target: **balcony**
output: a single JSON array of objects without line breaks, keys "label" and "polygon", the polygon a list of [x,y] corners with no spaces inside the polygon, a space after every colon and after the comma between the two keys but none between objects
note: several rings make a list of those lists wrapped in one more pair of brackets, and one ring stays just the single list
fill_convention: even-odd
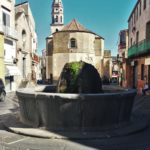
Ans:
[{"label": "balcony", "polygon": [[128,56],[129,58],[137,56],[142,55],[148,52],[149,51],[150,53],[150,39],[146,39],[133,46],[128,49]]},{"label": "balcony", "polygon": [[17,39],[18,38],[17,35],[17,30],[16,32],[15,28],[10,27],[2,25],[1,23],[0,25],[0,32],[4,33],[4,35],[12,38]]}]

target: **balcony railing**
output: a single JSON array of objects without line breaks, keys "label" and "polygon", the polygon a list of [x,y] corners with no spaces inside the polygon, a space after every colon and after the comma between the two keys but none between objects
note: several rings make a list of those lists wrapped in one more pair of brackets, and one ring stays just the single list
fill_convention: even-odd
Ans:
[{"label": "balcony railing", "polygon": [[7,26],[3,26],[5,25],[0,24],[0,32],[3,32],[5,36],[7,36],[17,39],[17,32],[14,28]]},{"label": "balcony railing", "polygon": [[133,57],[147,53],[149,50],[150,52],[150,39],[146,39],[133,46],[128,49],[128,55],[129,59],[131,57]]}]

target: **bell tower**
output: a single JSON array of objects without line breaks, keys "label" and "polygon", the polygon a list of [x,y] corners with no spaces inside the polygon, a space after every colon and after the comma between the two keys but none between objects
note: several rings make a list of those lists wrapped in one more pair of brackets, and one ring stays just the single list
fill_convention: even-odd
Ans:
[{"label": "bell tower", "polygon": [[53,34],[53,33],[58,31],[62,29],[64,25],[64,12],[63,7],[62,0],[53,0],[52,6],[51,19],[52,17],[51,24],[51,34]]}]

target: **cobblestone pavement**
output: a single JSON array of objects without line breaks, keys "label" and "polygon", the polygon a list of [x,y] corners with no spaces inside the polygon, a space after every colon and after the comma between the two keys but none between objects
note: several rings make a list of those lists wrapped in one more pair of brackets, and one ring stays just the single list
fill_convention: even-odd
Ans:
[{"label": "cobblestone pavement", "polygon": [[78,140],[74,140],[52,139],[43,139],[31,137],[26,136],[12,133],[6,130],[1,123],[2,121],[8,117],[10,113],[14,113],[18,111],[19,107],[18,106],[18,102],[15,93],[8,93],[6,102],[0,102],[0,150],[97,150],[146,150],[150,150],[150,96],[137,96],[135,100],[134,108],[133,109],[133,113],[137,115],[142,115],[146,117],[147,118],[148,126],[149,127],[144,130],[127,136],[111,138],[100,139]]}]

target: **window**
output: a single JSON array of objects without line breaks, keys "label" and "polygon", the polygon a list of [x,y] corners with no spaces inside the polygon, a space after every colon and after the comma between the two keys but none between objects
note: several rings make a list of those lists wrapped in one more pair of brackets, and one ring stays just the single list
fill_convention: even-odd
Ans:
[{"label": "window", "polygon": [[62,22],[62,16],[60,18],[62,24],[63,20]]},{"label": "window", "polygon": [[141,80],[144,80],[144,64],[141,64]]},{"label": "window", "polygon": [[139,31],[137,31],[136,34],[136,44],[138,44],[139,40]]},{"label": "window", "polygon": [[25,42],[26,40],[26,31],[24,29],[22,32],[22,41]]},{"label": "window", "polygon": [[55,21],[54,17],[52,17],[52,23],[56,22]]},{"label": "window", "polygon": [[141,15],[141,2],[140,0],[139,7],[139,15]]},{"label": "window", "polygon": [[12,45],[13,47],[13,41],[8,39],[4,39],[4,43],[9,44],[7,45]]},{"label": "window", "polygon": [[3,20],[3,25],[9,27],[10,27],[10,15],[4,12],[3,11],[3,16],[2,14]]},{"label": "window", "polygon": [[146,39],[150,39],[150,20],[146,25]]},{"label": "window", "polygon": [[137,6],[136,15],[138,21],[138,8]]},{"label": "window", "polygon": [[132,46],[132,37],[130,41],[131,43],[130,42],[131,46]]},{"label": "window", "polygon": [[58,22],[58,16],[56,16],[55,21],[56,22]]},{"label": "window", "polygon": [[146,0],[144,0],[143,7],[144,11],[146,8]]},{"label": "window", "polygon": [[72,38],[70,41],[70,48],[77,48],[77,44],[76,39]]}]

